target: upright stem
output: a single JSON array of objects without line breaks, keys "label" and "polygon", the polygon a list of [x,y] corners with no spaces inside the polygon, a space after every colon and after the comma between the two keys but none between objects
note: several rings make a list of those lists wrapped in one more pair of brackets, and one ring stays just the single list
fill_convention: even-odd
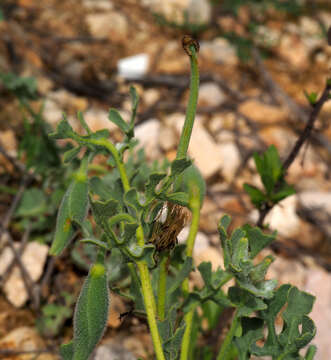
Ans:
[{"label": "upright stem", "polygon": [[196,112],[197,102],[198,98],[199,80],[199,74],[197,58],[197,48],[193,45],[189,45],[190,55],[191,74],[190,81],[190,92],[188,105],[184,124],[181,135],[176,157],[177,159],[181,158],[186,157],[187,151],[189,144]]},{"label": "upright stem", "polygon": [[[142,260],[137,262],[138,267],[141,281],[141,285],[143,296],[145,308],[147,314],[147,318],[153,342],[156,356],[157,360],[165,360],[165,358],[162,347],[162,342],[159,333],[156,320],[156,306],[155,299],[151,283],[150,275],[147,264],[145,260]],[[142,226],[140,225],[137,229],[136,234],[138,245],[143,246],[144,244],[144,235]]]},{"label": "upright stem", "polygon": [[[192,220],[188,237],[187,239],[186,252],[187,257],[192,257],[193,249],[196,236],[198,231],[200,216],[200,204],[201,206],[200,198],[200,194],[199,187],[195,185],[190,185],[190,196],[189,205],[192,212]],[[181,350],[180,360],[186,360],[188,359],[191,342],[191,335],[193,323],[195,308],[192,308],[184,317],[184,319],[186,326],[182,341]],[[189,283],[187,277],[183,283],[182,287],[184,294],[189,294]]]}]

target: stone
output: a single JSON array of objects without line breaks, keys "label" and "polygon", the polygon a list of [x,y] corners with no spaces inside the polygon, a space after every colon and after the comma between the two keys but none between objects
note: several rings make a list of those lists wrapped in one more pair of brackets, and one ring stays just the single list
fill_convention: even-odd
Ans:
[{"label": "stone", "polygon": [[106,129],[110,131],[110,132],[114,131],[119,128],[113,123],[109,120],[107,111],[93,107],[84,112],[84,118],[93,133],[94,132],[99,130]]},{"label": "stone", "polygon": [[[38,281],[42,274],[45,263],[47,258],[49,248],[46,244],[41,244],[35,241],[28,243],[25,248],[21,258],[23,264],[26,270],[30,276],[32,281],[34,282]],[[28,294],[25,287],[21,274],[19,267],[16,264],[11,273],[5,283],[3,289],[5,294],[7,298],[15,307],[19,307],[23,306],[28,299]]]},{"label": "stone", "polygon": [[211,41],[200,41],[200,50],[201,56],[204,56],[217,64],[230,65],[238,65],[238,59],[235,47],[229,43],[226,39],[218,37]]},{"label": "stone", "polygon": [[110,12],[88,14],[85,19],[90,31],[91,35],[99,38],[105,37],[111,39],[112,42],[117,42],[121,41],[126,40],[129,32],[128,23],[127,18],[121,13],[113,11],[109,11]]},{"label": "stone", "polygon": [[199,92],[198,106],[211,106],[215,107],[220,105],[224,103],[226,100],[226,96],[222,90],[220,89],[218,85],[212,82],[207,82],[209,83],[204,83],[200,85]]},{"label": "stone", "polygon": [[10,156],[16,157],[17,153],[17,148],[18,146],[14,132],[10,129],[4,131],[0,131],[0,142],[1,144]]},{"label": "stone", "polygon": [[241,162],[240,154],[238,149],[234,142],[229,142],[227,143],[223,143],[219,144],[219,150],[220,154],[219,155],[221,159],[223,159],[222,165],[221,167],[222,175],[226,181],[230,183],[234,178],[235,174],[239,167]]},{"label": "stone", "polygon": [[93,360],[120,360],[118,359],[125,360],[136,360],[137,358],[123,346],[119,344],[113,342],[109,342],[98,346],[95,352]]},{"label": "stone", "polygon": [[109,308],[109,313],[107,325],[112,328],[118,328],[121,324],[120,315],[126,311],[126,308],[122,298],[118,295],[114,293],[111,293],[111,305]]},{"label": "stone", "polygon": [[307,208],[321,208],[325,211],[331,214],[331,192],[317,191],[306,191],[299,194],[299,201],[301,205]]},{"label": "stone", "polygon": [[[202,119],[200,116],[196,116],[194,125],[188,150],[188,154],[193,160],[195,164],[201,172],[204,178],[208,178],[212,176],[220,170],[223,164],[224,159],[221,158],[221,149],[218,144],[215,143],[212,137],[201,123]],[[175,128],[179,135],[181,133],[184,122],[184,115],[180,114],[173,114],[168,120]]]},{"label": "stone", "polygon": [[83,6],[90,10],[100,10],[105,11],[112,10],[114,6],[112,2],[108,0],[96,0],[98,1],[92,0],[83,0]]},{"label": "stone", "polygon": [[331,315],[331,274],[320,268],[316,268],[314,269],[309,269],[307,279],[304,290],[316,296],[316,299],[312,311],[309,315],[314,322],[317,328],[317,332],[315,337],[311,343],[316,345],[318,350],[314,358],[316,360],[322,360],[331,359],[330,333]]},{"label": "stone", "polygon": [[[296,236],[300,233],[302,225],[302,221],[296,213],[298,199],[296,195],[293,195],[283,200],[272,209],[268,214],[265,219],[265,224],[269,224],[269,225],[272,230],[276,230],[279,235],[287,238]],[[250,217],[255,224],[258,218],[258,214],[257,210],[253,210]]]},{"label": "stone", "polygon": [[126,79],[130,79],[141,78],[147,73],[149,65],[149,55],[147,54],[139,54],[137,55],[131,56],[126,58],[120,59],[117,64],[118,75]]},{"label": "stone", "polygon": [[281,39],[278,49],[280,56],[284,58],[292,66],[297,70],[301,69],[302,70],[306,68],[308,64],[310,64],[308,56],[308,52],[306,47],[300,36],[296,34],[284,34]]},{"label": "stone", "polygon": [[147,106],[151,106],[157,101],[160,99],[160,92],[156,89],[150,88],[152,89],[148,89],[144,90],[143,95],[142,93],[144,104]]},{"label": "stone", "polygon": [[269,124],[283,121],[287,120],[288,116],[286,110],[278,106],[268,105],[270,104],[264,104],[258,101],[253,99],[254,100],[248,100],[240,104],[239,109],[238,107],[239,112],[257,122],[265,124]]},{"label": "stone", "polygon": [[162,126],[159,135],[159,144],[163,151],[168,151],[174,148],[176,144],[176,135],[174,131],[171,127],[166,127]]},{"label": "stone", "polygon": [[[270,266],[266,275],[266,279],[277,279],[279,285],[283,284],[290,283],[295,286],[302,290],[303,290],[307,276],[307,272],[305,266],[301,262],[291,259],[287,259],[280,256],[277,256],[274,261]],[[270,250],[263,250],[259,257],[262,260],[263,257],[270,254]]]},{"label": "stone", "polygon": [[[0,349],[6,349],[15,351],[27,351],[32,353],[19,354],[9,358],[11,359],[22,360],[31,360],[36,359],[36,353],[33,353],[34,350],[38,350],[45,349],[46,345],[35,329],[28,327],[20,327],[13,330],[8,334],[0,340]],[[50,353],[42,353],[37,356],[38,360],[58,360],[58,356]]]},{"label": "stone", "polygon": [[190,1],[191,0],[166,0],[168,1],[160,0],[142,0],[142,4],[150,8],[154,12],[160,14],[168,20],[173,22],[182,23],[184,20],[184,14],[186,9],[187,11]]},{"label": "stone", "polygon": [[135,138],[139,140],[138,149],[143,147],[148,158],[153,159],[157,159],[160,154],[159,145],[160,122],[156,119],[151,119],[139,125],[135,129]]},{"label": "stone", "polygon": [[200,24],[205,24],[210,22],[211,18],[211,3],[207,0],[191,0],[187,9],[188,21],[191,23],[199,25]]}]

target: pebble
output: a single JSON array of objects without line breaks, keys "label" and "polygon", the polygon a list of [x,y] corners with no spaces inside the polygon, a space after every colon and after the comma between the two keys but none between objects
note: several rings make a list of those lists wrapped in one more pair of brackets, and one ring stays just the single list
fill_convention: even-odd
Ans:
[{"label": "pebble", "polygon": [[[41,276],[43,272],[44,266],[46,261],[49,248],[47,245],[38,243],[39,242],[29,242],[25,248],[23,254],[21,258],[23,264],[26,270],[30,276],[32,281],[34,282],[38,281]],[[3,290],[8,300],[16,307],[20,307],[24,305],[28,299],[28,292],[27,292],[18,266],[15,266],[9,276],[4,285]]]},{"label": "pebble", "polygon": [[212,82],[207,82],[209,83],[204,83],[200,86],[199,91],[199,95],[198,106],[211,106],[215,107],[220,105],[224,103],[226,100],[226,96],[222,90],[220,89],[218,85]]},{"label": "pebble", "polygon": [[124,58],[119,60],[117,64],[118,75],[126,79],[142,78],[147,73],[149,65],[149,55],[147,54],[139,54],[130,57]]}]

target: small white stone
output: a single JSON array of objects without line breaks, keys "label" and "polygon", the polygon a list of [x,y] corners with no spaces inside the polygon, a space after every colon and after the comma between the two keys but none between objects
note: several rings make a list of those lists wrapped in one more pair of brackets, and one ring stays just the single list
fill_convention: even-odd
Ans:
[{"label": "small white stone", "polygon": [[175,147],[176,143],[176,135],[173,129],[169,127],[161,127],[161,129],[159,135],[159,142],[160,146],[164,151],[168,151]]},{"label": "small white stone", "polygon": [[119,76],[123,76],[122,77],[127,79],[140,78],[144,76],[147,73],[149,65],[149,55],[147,54],[140,54],[125,58],[124,58],[118,61],[117,68]]},{"label": "small white stone", "polygon": [[112,39],[112,41],[117,41],[126,39],[128,32],[128,23],[126,17],[122,14],[114,11],[110,11],[110,12],[90,14],[86,15],[86,21],[89,28],[92,36],[97,37],[108,37]]},{"label": "small white stone", "polygon": [[159,145],[158,140],[159,142],[160,122],[156,119],[151,119],[139,125],[135,129],[135,136],[139,141],[138,148],[143,147],[147,156],[151,159],[156,159],[159,154]]},{"label": "small white stone", "polygon": [[194,24],[204,24],[209,22],[211,18],[211,3],[207,0],[191,0],[189,5],[187,9],[189,23],[190,22]]},{"label": "small white stone", "polygon": [[265,223],[269,223],[271,229],[277,230],[279,235],[289,237],[298,235],[300,233],[301,225],[301,221],[297,214],[296,215],[297,201],[298,201],[297,196],[293,195],[283,200],[271,210],[267,216],[266,215]]},{"label": "small white stone", "polygon": [[231,182],[233,179],[239,166],[240,166],[240,154],[236,145],[232,142],[227,142],[229,143],[222,143],[218,145],[219,147],[219,155],[222,160],[223,158],[222,167],[221,165],[222,170],[222,174],[225,179],[227,182]]},{"label": "small white stone", "polygon": [[212,82],[208,82],[210,83],[205,83],[200,86],[199,91],[199,105],[212,106],[216,106],[220,105],[226,101],[226,96],[222,90],[220,89],[218,85]]},{"label": "small white stone", "polygon": [[238,63],[238,58],[234,46],[229,43],[226,39],[221,38],[217,38],[213,40],[208,42],[200,42],[200,53],[213,61],[218,64],[235,65]]}]

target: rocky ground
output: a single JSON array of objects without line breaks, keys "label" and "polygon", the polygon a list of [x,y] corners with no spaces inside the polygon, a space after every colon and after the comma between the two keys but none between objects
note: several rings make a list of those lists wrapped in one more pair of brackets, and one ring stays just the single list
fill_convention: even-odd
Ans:
[{"label": "rocky ground", "polygon": [[[200,230],[194,254],[196,264],[210,260],[215,268],[223,263],[216,229],[218,221],[224,212],[233,216],[233,226],[257,222],[257,214],[243,188],[244,182],[261,186],[252,157],[253,151],[261,151],[271,144],[276,145],[282,158],[286,157],[308,118],[310,110],[304,91],[321,93],[331,65],[331,49],[322,30],[331,25],[331,8],[326,1],[317,1],[296,18],[270,9],[264,16],[253,37],[246,33],[253,16],[262,18],[245,6],[240,8],[236,17],[225,11],[221,2],[213,6],[205,0],[144,0],[140,1],[80,0],[57,1],[53,0],[5,0],[2,4],[4,20],[0,22],[0,73],[13,72],[22,76],[32,76],[37,79],[39,100],[30,103],[34,110],[43,105],[43,117],[54,128],[65,111],[73,127],[79,128],[76,111],[83,111],[87,122],[93,130],[107,128],[111,130],[115,141],[120,136],[107,119],[109,106],[117,108],[125,119],[129,118],[130,103],[128,92],[130,85],[135,85],[141,97],[137,119],[136,135],[145,149],[150,161],[175,157],[188,94],[189,63],[180,41],[183,34],[195,30],[200,43],[199,62],[201,77],[198,112],[189,152],[205,178],[208,188],[202,211]],[[295,186],[296,194],[283,201],[268,214],[265,223],[278,231],[276,251],[278,255],[269,275],[283,283],[289,282],[317,296],[312,315],[318,330],[314,343],[318,346],[317,360],[330,360],[329,327],[331,320],[331,189],[330,176],[331,150],[331,100],[323,108],[309,141],[289,169],[286,180]],[[11,265],[15,254],[6,244],[10,241],[20,252],[20,243],[27,242],[22,255],[22,261],[32,281],[40,285],[49,270],[54,281],[48,280],[43,300],[51,303],[56,297],[53,291],[59,290],[62,283],[70,292],[78,291],[83,272],[69,262],[68,258],[52,261],[47,256],[49,242],[28,241],[29,232],[21,233],[12,222],[6,223],[14,194],[2,193],[0,211],[5,231],[0,240],[0,349],[15,350],[17,354],[2,354],[7,359],[35,359],[35,354],[18,354],[22,351],[53,349],[65,338],[70,338],[70,325],[56,338],[41,337],[34,327],[37,310],[32,310],[33,294],[28,293],[19,268]],[[106,354],[119,352],[122,359],[148,358],[153,353],[145,323],[136,318],[120,321],[119,314],[127,311],[127,305],[114,294],[105,340],[98,350],[97,359],[106,359]],[[16,100],[0,87],[0,184],[6,186],[20,185],[18,168],[25,160],[16,160],[19,143],[24,137],[22,114]],[[223,36],[227,31],[254,42],[249,48],[250,57],[244,61],[239,58],[236,46]],[[37,359],[56,359],[55,353],[41,351]]]}]

